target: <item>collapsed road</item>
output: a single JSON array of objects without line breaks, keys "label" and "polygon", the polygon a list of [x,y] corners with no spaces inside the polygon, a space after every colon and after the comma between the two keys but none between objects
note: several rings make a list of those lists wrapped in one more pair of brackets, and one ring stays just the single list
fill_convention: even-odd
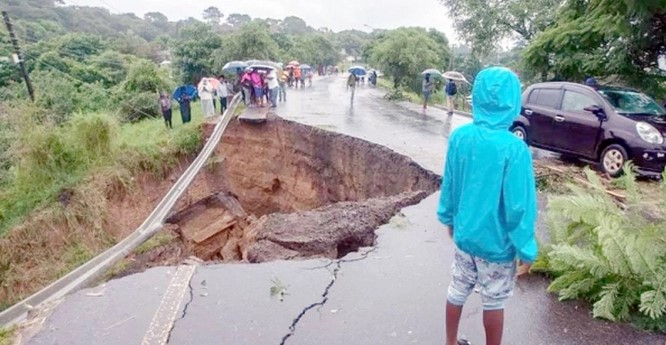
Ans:
[{"label": "collapsed road", "polygon": [[[347,250],[333,254],[314,255],[315,259],[284,261],[286,257],[270,258],[268,262],[254,264],[246,263],[204,264],[197,262],[176,267],[158,267],[111,281],[66,297],[49,315],[36,322],[28,344],[219,344],[387,344],[439,344],[444,338],[444,310],[453,246],[434,213],[439,196],[436,192],[415,204],[404,208],[376,231],[373,246],[359,246],[340,258]],[[291,92],[289,102],[278,108],[278,116],[378,143],[409,157],[428,170],[439,173],[446,153],[445,140],[452,129],[471,120],[458,116],[448,117],[434,110],[427,114],[410,111],[381,99],[377,90],[359,89],[353,107],[346,103],[343,78],[318,79],[313,88]],[[663,344],[663,337],[639,333],[629,327],[591,319],[585,305],[576,302],[562,303],[544,291],[548,283],[540,277],[534,276],[519,282],[515,297],[508,304],[505,336],[506,344]],[[258,214],[267,223],[271,213],[281,217],[277,223],[290,224],[289,214],[322,211],[337,204],[344,214],[346,202],[362,202],[340,198],[333,203],[308,210],[271,210],[257,202],[243,202],[244,196],[233,193],[246,213]],[[460,331],[474,343],[483,344],[483,329],[478,318],[481,309],[478,296],[474,296],[464,313]],[[263,188],[273,191],[272,179]],[[392,169],[391,164],[373,169]],[[172,219],[176,226],[184,217]],[[378,173],[378,183],[387,176]],[[166,303],[175,299],[177,304]]]}]

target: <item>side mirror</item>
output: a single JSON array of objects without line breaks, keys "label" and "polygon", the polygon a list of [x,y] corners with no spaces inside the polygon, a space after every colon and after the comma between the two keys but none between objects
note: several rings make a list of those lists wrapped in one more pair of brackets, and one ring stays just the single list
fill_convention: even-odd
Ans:
[{"label": "side mirror", "polygon": [[598,106],[594,105],[586,107],[585,106],[584,110],[591,113],[595,115],[600,119],[602,120],[606,119],[606,115],[604,109]]}]

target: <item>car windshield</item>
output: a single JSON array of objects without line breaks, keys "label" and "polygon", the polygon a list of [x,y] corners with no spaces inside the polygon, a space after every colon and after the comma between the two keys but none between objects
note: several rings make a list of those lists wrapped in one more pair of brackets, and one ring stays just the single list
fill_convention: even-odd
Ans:
[{"label": "car windshield", "polygon": [[666,116],[666,110],[660,105],[645,94],[633,91],[620,89],[602,89],[598,91],[613,107],[617,112],[623,115],[645,115]]}]

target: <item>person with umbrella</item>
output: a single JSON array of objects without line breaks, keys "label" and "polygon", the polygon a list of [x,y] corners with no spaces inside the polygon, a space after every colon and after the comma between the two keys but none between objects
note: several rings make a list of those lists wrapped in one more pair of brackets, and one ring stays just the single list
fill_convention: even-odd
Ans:
[{"label": "person with umbrella", "polygon": [[348,78],[347,83],[347,89],[350,89],[351,87],[351,100],[353,103],[354,98],[355,90],[358,80],[357,76],[352,72],[351,72]]},{"label": "person with umbrella", "polygon": [[191,122],[191,100],[195,97],[196,93],[196,89],[191,85],[182,85],[174,91],[173,97],[179,104],[182,122],[184,124]]},{"label": "person with umbrella", "polygon": [[422,90],[424,99],[423,110],[426,110],[431,95],[434,89],[434,83],[432,79],[431,80],[431,75],[428,73],[427,75],[426,73],[422,82]]},{"label": "person with umbrella", "polygon": [[254,72],[252,68],[248,67],[242,75],[240,79],[240,84],[243,95],[243,99],[245,106],[249,106],[253,103],[252,92],[253,87],[252,82],[251,73]]},{"label": "person with umbrella", "polygon": [[205,117],[209,117],[214,116],[215,112],[213,105],[213,99],[215,90],[211,82],[207,78],[203,78],[198,86],[198,93],[201,100],[203,112]]},{"label": "person with umbrella", "polygon": [[294,70],[295,87],[298,88],[299,86],[299,82],[301,82],[302,74],[301,75],[301,70],[300,68],[295,66],[293,70]]}]

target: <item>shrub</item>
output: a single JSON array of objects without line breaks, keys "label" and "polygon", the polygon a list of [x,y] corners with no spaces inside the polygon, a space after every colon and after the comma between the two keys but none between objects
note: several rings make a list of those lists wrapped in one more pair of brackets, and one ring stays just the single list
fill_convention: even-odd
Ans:
[{"label": "shrub", "polygon": [[[587,168],[586,175],[592,187],[585,188],[569,184],[572,194],[553,197],[549,200],[548,213],[552,244],[545,252],[546,257],[541,261],[547,271],[556,277],[548,289],[558,293],[561,300],[583,298],[593,303],[593,316],[609,320],[626,320],[636,313],[666,323],[666,214],[666,182],[661,182],[661,193],[648,193],[658,197],[650,198],[647,193],[641,193],[633,175],[629,174],[613,182],[625,191],[627,199],[620,203],[607,194],[601,181],[595,173]],[[631,172],[631,166],[624,169]]]},{"label": "shrub", "polygon": [[156,93],[144,92],[127,94],[120,97],[122,98],[120,110],[122,119],[129,122],[136,122],[148,118],[159,117],[158,108],[157,97]]}]

